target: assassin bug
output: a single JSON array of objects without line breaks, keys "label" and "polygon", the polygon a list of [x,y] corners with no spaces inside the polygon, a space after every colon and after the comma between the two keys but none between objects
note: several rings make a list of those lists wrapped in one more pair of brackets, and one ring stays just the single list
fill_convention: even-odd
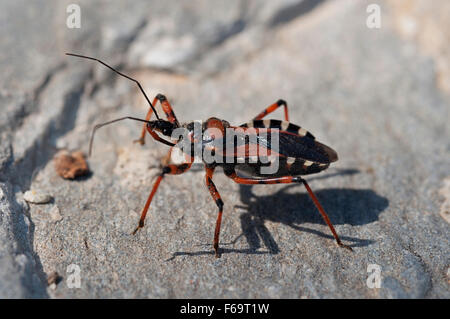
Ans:
[{"label": "assassin bug", "polygon": [[[236,161],[223,161],[204,162],[206,174],[206,185],[218,208],[213,245],[216,257],[219,257],[219,236],[224,204],[218,191],[212,179],[215,168],[222,167],[227,177],[240,184],[277,184],[302,183],[331,231],[338,245],[352,251],[351,247],[343,244],[324,210],[306,181],[299,176],[317,173],[329,167],[330,163],[337,161],[338,157],[336,152],[329,147],[315,140],[314,136],[303,128],[289,122],[287,102],[280,100],[265,109],[250,122],[237,126],[231,126],[227,121],[212,117],[202,124],[201,128],[203,137],[199,143],[201,148],[220,153],[222,158],[232,158]],[[180,148],[181,143],[195,143],[194,122],[180,124],[167,98],[161,94],[157,94],[152,103],[138,81],[120,72],[98,59],[78,54],[66,53],[68,55],[93,60],[98,62],[120,75],[136,83],[150,107],[146,116],[145,120],[129,116],[96,125],[93,130],[90,141],[89,150],[89,156],[91,154],[94,135],[96,130],[103,126],[127,119],[144,122],[140,138],[135,141],[143,145],[145,141],[145,136],[147,132],[157,141],[171,147],[167,159],[175,146]],[[247,131],[253,129],[252,135],[265,131],[277,132],[279,138],[278,149],[274,152],[279,164],[279,170],[269,175],[262,175],[257,170],[262,166],[261,162],[249,162],[249,158],[254,157],[254,149],[248,151],[249,139],[242,137],[240,146],[225,147],[221,152],[217,146],[225,141],[226,132],[233,131]],[[194,155],[191,148],[189,152],[183,151],[186,162],[178,165],[168,163],[164,165],[154,184],[143,209],[138,225],[133,234],[143,227],[145,218],[153,198],[161,182],[166,175],[179,175],[190,169],[194,161]],[[254,141],[256,149],[264,148],[271,153],[272,149],[271,139],[258,136]],[[283,105],[285,121],[273,120],[263,120],[263,118]],[[180,137],[176,143],[163,137],[172,137],[172,133],[178,128],[184,128],[188,133],[188,141]],[[237,162],[237,147],[247,147],[243,156],[244,162]],[[161,119],[154,107],[159,102],[168,120]],[[208,129],[214,129],[222,133],[219,137],[206,134]],[[238,176],[237,171],[248,173],[249,177]],[[156,120],[149,120],[154,112]],[[214,139],[217,143],[211,144]]]}]

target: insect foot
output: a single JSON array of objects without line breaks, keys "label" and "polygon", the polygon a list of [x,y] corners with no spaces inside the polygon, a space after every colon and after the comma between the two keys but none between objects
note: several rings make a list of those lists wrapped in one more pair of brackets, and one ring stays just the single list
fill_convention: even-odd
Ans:
[{"label": "insect foot", "polygon": [[134,142],[132,143],[140,143],[138,144],[143,145],[145,144],[145,140],[144,138],[140,138],[132,141]]},{"label": "insect foot", "polygon": [[139,229],[144,227],[144,222],[141,220],[140,219],[139,224],[136,229],[132,232],[132,235],[135,235]]},{"label": "insect foot", "polygon": [[349,250],[349,251],[353,252],[353,250],[350,246],[340,243],[338,243],[338,246]]},{"label": "insect foot", "polygon": [[214,243],[213,248],[214,246],[215,254],[215,258],[220,258],[221,256],[219,252],[219,247],[218,243]]}]

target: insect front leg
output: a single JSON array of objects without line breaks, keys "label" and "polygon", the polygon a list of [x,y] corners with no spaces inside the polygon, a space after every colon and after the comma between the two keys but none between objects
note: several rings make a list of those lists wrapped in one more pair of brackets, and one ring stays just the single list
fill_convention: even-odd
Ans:
[{"label": "insect front leg", "polygon": [[[142,145],[146,144],[145,143],[146,125],[146,123],[144,123],[142,129],[141,134],[139,139],[133,141],[133,143],[138,143]],[[151,116],[153,113],[153,109],[150,107],[147,113],[145,120],[148,121],[150,120]],[[156,96],[153,100],[153,101],[152,105],[156,107],[157,100]]]},{"label": "insect front leg", "polygon": [[266,108],[265,110],[256,116],[253,120],[260,120],[277,109],[281,106],[284,106],[284,110],[285,118],[286,121],[289,121],[288,110],[287,102],[281,99],[275,103]]},{"label": "insect front leg", "polygon": [[[157,102],[159,101],[167,118],[170,122],[178,125],[179,127],[179,123],[176,117],[172,107],[166,97],[162,94],[157,94],[153,100],[153,101],[152,105],[156,107]],[[136,144],[136,142],[142,145],[146,144],[145,143],[145,136],[147,129],[146,124],[144,124],[141,133],[140,138],[134,141]],[[146,121],[149,121],[153,113],[153,109],[149,107],[149,109],[146,116]]]},{"label": "insect front leg", "polygon": [[215,257],[218,258],[220,257],[219,252],[219,239],[221,223],[224,204],[218,191],[215,185],[212,180],[212,177],[214,172],[214,168],[210,168],[206,167],[206,184],[215,202],[219,209],[215,228],[213,245],[215,252]]},{"label": "insect front leg", "polygon": [[189,162],[177,165],[173,164],[169,164],[163,167],[161,172],[157,178],[150,193],[146,203],[142,211],[140,219],[137,228],[132,232],[133,236],[140,228],[144,227],[144,221],[149,208],[153,198],[161,182],[166,174],[174,175],[178,175],[183,173],[190,169],[191,165],[192,167],[193,160]]}]

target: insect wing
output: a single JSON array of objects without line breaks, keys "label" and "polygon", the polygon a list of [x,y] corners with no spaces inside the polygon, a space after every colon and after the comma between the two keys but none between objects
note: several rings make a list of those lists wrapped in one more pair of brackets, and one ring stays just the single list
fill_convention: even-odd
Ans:
[{"label": "insect wing", "polygon": [[329,147],[317,141],[313,138],[306,136],[302,136],[280,131],[279,134],[279,153],[286,157],[299,158],[305,160],[322,164],[327,164],[333,162],[337,160],[337,155],[335,151]]},{"label": "insect wing", "polygon": [[[297,158],[321,164],[327,164],[337,160],[337,155],[335,151],[329,147],[315,140],[314,136],[305,130],[292,124],[288,124],[289,130],[282,130],[282,121],[270,120],[271,127],[254,127],[255,126],[263,126],[262,121],[253,121],[253,127],[248,127],[244,126],[233,128],[233,136],[227,136],[226,141],[223,145],[223,151],[222,155],[228,160],[232,159],[238,162],[247,161],[258,157],[271,156],[277,156],[287,158]],[[303,132],[301,135],[296,132]]]}]

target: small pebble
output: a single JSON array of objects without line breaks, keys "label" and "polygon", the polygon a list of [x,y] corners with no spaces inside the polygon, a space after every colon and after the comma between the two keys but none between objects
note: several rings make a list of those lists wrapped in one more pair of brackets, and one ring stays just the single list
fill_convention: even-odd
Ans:
[{"label": "small pebble", "polygon": [[87,175],[89,172],[89,168],[86,161],[84,154],[80,151],[78,151],[71,153],[65,150],[64,150],[57,153],[54,157],[54,166],[57,173],[62,177],[66,179],[74,179],[80,176]]},{"label": "small pebble", "polygon": [[48,273],[47,279],[47,283],[49,287],[50,285],[53,289],[57,287],[56,286],[60,281],[62,279],[56,271],[54,271],[49,274]]},{"label": "small pebble", "polygon": [[50,214],[51,219],[55,222],[57,222],[63,219],[63,218],[60,213],[58,206],[57,207],[56,205],[52,207],[49,214]]},{"label": "small pebble", "polygon": [[52,199],[53,198],[49,195],[45,193],[35,190],[30,190],[26,192],[25,192],[23,197],[26,202],[37,204],[45,204],[51,201]]}]

